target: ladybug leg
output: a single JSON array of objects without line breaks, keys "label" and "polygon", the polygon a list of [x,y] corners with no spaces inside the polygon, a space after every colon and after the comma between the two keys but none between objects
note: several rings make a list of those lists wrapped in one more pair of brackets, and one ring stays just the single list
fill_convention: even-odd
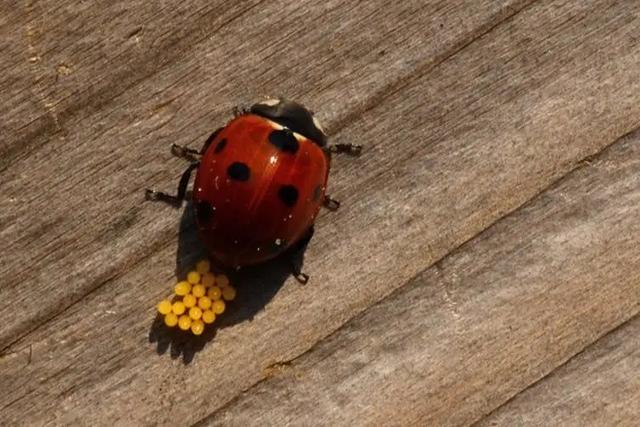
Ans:
[{"label": "ladybug leg", "polygon": [[295,278],[300,284],[304,285],[308,283],[309,277],[307,274],[303,273],[300,271],[293,271],[292,274]]},{"label": "ladybug leg", "polygon": [[324,207],[331,211],[336,211],[338,210],[340,206],[340,202],[336,200],[331,198],[329,195],[325,195],[324,199],[323,204]]},{"label": "ladybug leg", "polygon": [[331,145],[326,148],[330,153],[334,153],[338,154],[343,153],[356,157],[361,155],[362,150],[362,146],[354,144],[334,144],[336,145]]},{"label": "ladybug leg", "polygon": [[205,142],[202,148],[198,150],[176,144],[171,144],[171,152],[174,156],[186,159],[192,162],[198,161],[201,156],[203,155],[222,129],[223,128],[219,128],[210,135]]},{"label": "ladybug leg", "polygon": [[146,189],[145,193],[145,197],[147,200],[158,201],[162,201],[173,205],[179,207],[186,197],[187,187],[192,173],[199,165],[198,161],[190,165],[181,176],[178,187],[178,191],[176,196],[150,189]]},{"label": "ladybug leg", "polygon": [[197,156],[201,155],[199,151],[185,146],[181,146],[176,144],[171,144],[171,152],[174,156],[186,159],[192,161],[196,160]]},{"label": "ladybug leg", "polygon": [[303,254],[306,247],[314,234],[314,229],[312,225],[304,235],[293,247],[292,252],[290,252],[288,257],[292,276],[301,284],[305,284],[309,281],[309,276],[301,271]]},{"label": "ladybug leg", "polygon": [[234,106],[232,110],[232,115],[236,118],[242,115],[248,114],[250,112],[251,108],[247,106]]}]

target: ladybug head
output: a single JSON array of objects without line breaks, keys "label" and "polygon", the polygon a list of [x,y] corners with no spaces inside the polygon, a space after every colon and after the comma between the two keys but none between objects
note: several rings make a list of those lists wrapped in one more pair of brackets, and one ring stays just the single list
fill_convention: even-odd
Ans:
[{"label": "ladybug head", "polygon": [[323,131],[319,123],[311,111],[306,108],[302,105],[295,102],[283,99],[270,99],[253,105],[250,109],[251,113],[264,117],[290,129],[302,135],[323,148],[327,142],[327,137]]}]

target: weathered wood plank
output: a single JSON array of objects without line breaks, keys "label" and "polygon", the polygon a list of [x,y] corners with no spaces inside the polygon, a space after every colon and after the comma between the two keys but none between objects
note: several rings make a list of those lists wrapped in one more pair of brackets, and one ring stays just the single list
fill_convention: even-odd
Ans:
[{"label": "weathered wood plank", "polygon": [[[185,52],[256,5],[260,1],[218,2],[192,1],[170,6],[160,3],[133,0],[125,5],[105,3],[80,5],[76,2],[42,2],[28,1],[12,5],[7,14],[7,26],[3,29],[4,41],[15,50],[6,69],[15,78],[1,84],[2,90],[17,91],[40,104],[37,117],[25,116],[23,106],[29,104],[25,98],[15,99],[6,106],[4,120],[21,120],[21,126],[10,126],[14,133],[3,145],[0,154],[0,171],[19,160],[26,160],[32,150],[53,140],[59,144],[75,134],[78,123],[114,101],[116,97],[145,79],[179,60]],[[91,128],[94,137],[102,126],[94,123]]]},{"label": "weathered wood plank", "polygon": [[[0,175],[0,260],[0,275],[13,278],[0,289],[0,297],[22,308],[19,312],[5,306],[0,311],[6,322],[0,333],[0,349],[98,287],[127,270],[129,266],[174,238],[179,212],[142,204],[142,189],[147,186],[173,188],[184,164],[167,154],[170,142],[200,144],[213,129],[227,120],[232,105],[264,95],[281,93],[310,103],[328,123],[329,129],[342,127],[341,121],[363,109],[417,72],[430,68],[527,2],[522,0],[484,1],[457,0],[425,3],[414,1],[389,9],[386,2],[270,2],[251,9],[253,2],[189,2],[177,7],[160,9],[145,2],[132,3],[126,11],[119,4],[103,3],[81,10],[52,3],[35,3],[29,18],[38,24],[37,46],[42,72],[35,77],[43,82],[39,90],[55,110],[55,122],[46,129],[35,121],[32,129],[15,131],[25,137],[8,141],[7,154],[1,160],[12,166]],[[53,68],[59,63],[65,63],[70,73],[60,77]],[[102,32],[94,33],[96,19],[110,23]],[[8,106],[9,116],[17,115],[19,106]],[[29,87],[32,82],[28,77],[21,87]]]},{"label": "weathered wood plank", "polygon": [[[640,311],[640,132],[578,170],[520,210],[502,220],[379,305],[373,307],[299,359],[277,369],[274,377],[256,386],[202,424],[229,425],[351,425],[469,425],[551,371],[599,337]],[[631,374],[638,357],[625,358],[617,368],[614,363],[634,348],[637,356],[639,341],[637,337],[627,346],[613,351],[604,359],[557,377],[552,389],[529,390],[504,416],[488,419],[486,425],[522,425],[529,413],[533,425],[565,425],[566,420],[581,426],[580,418],[601,426],[592,416],[593,411],[618,397],[613,395],[594,407],[588,404],[589,387],[611,392],[619,383],[611,376],[609,387],[598,378],[617,371],[619,375]],[[626,384],[630,389],[627,402],[638,396],[638,379],[630,379]],[[625,414],[638,414],[638,404],[634,407]],[[637,417],[623,418],[626,423],[637,422]],[[579,407],[583,418],[570,411]],[[602,369],[597,377],[592,371]]]},{"label": "weathered wood plank", "polygon": [[[155,355],[145,336],[152,317],[150,308],[173,280],[173,267],[166,262],[176,256],[169,223],[176,218],[158,218],[160,208],[141,207],[128,242],[138,251],[147,226],[150,235],[165,232],[168,244],[154,237],[161,250],[136,264],[131,261],[115,268],[117,276],[41,328],[24,337],[9,348],[15,352],[0,360],[1,379],[15,385],[15,393],[0,392],[3,417],[9,422],[17,420],[71,422],[99,420],[141,422],[194,421],[216,409],[269,373],[268,366],[297,357],[350,318],[385,296],[508,211],[512,211],[584,158],[639,124],[638,74],[640,56],[633,32],[638,20],[637,6],[601,1],[576,3],[559,1],[536,4],[466,47],[385,100],[337,135],[338,140],[364,140],[370,153],[354,164],[338,159],[332,187],[344,201],[344,209],[330,218],[322,216],[305,264],[314,281],[311,287],[286,286],[254,320],[221,329],[188,366]],[[98,262],[85,268],[88,274],[102,265]],[[32,350],[31,364],[25,365],[28,349]],[[114,207],[101,201],[97,206],[108,210]],[[107,252],[132,250],[123,245]],[[134,196],[120,194],[125,201]]]},{"label": "weathered wood plank", "polygon": [[525,391],[480,422],[478,426],[549,425],[578,426],[601,426],[605,425],[634,426],[640,418],[640,377],[640,318],[636,318],[599,340],[576,357],[531,388]]}]

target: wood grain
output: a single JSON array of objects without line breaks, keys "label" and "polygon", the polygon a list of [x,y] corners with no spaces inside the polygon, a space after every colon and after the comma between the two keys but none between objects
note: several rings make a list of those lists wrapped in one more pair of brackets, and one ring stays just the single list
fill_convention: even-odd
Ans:
[{"label": "wood grain", "polygon": [[[78,126],[99,110],[111,111],[115,108],[127,108],[127,102],[109,106],[121,95],[156,73],[179,60],[185,51],[249,10],[259,2],[215,2],[193,1],[172,7],[158,3],[134,1],[116,5],[104,3],[79,5],[75,2],[37,2],[29,0],[12,5],[5,33],[8,44],[18,48],[7,70],[15,79],[2,85],[1,89],[18,90],[31,96],[40,106],[38,114],[14,129],[16,137],[9,139],[3,147],[0,171],[19,160],[29,160],[32,150],[53,141],[62,145],[79,131]],[[26,103],[19,99],[8,107],[6,114],[8,120],[21,120],[25,115],[20,107]],[[90,128],[94,140],[100,136],[109,123],[94,122]],[[22,69],[21,64],[28,64],[28,70]]]},{"label": "wood grain", "polygon": [[[1,346],[8,346],[0,362],[0,380],[14,388],[0,391],[2,423],[128,423],[147,424],[190,423],[207,416],[311,347],[509,212],[514,210],[592,155],[640,124],[640,48],[634,31],[638,24],[638,6],[610,1],[539,1],[528,6],[523,2],[434,2],[422,6],[410,2],[402,9],[373,6],[369,13],[355,13],[363,3],[340,3],[334,14],[311,2],[283,15],[281,3],[253,9],[226,24],[224,32],[167,61],[155,75],[146,75],[116,97],[70,116],[63,127],[70,130],[28,152],[14,151],[11,167],[2,173],[1,237],[11,258],[3,256],[2,275],[14,280],[0,289],[0,297],[14,302],[0,335]],[[368,153],[360,160],[336,159],[330,191],[344,203],[339,214],[322,216],[304,264],[313,281],[304,289],[289,281],[252,319],[219,329],[211,341],[196,344],[194,360],[177,360],[191,344],[164,342],[152,329],[154,303],[166,294],[175,277],[175,261],[194,258],[195,249],[175,243],[179,212],[140,202],[142,186],[170,188],[181,169],[180,163],[157,151],[173,140],[198,141],[240,96],[261,93],[288,92],[322,112],[336,141],[363,141]],[[286,40],[270,49],[252,39],[282,36],[282,18],[312,23],[314,30],[299,34],[289,25]],[[255,278],[243,301],[267,289],[277,273]],[[50,182],[40,194],[20,192],[28,178]],[[347,90],[373,69],[375,78],[357,87],[358,97]],[[326,44],[326,27],[342,30],[335,44]],[[585,333],[572,337],[568,325],[557,326],[579,343],[595,338]],[[499,397],[515,393],[516,385],[496,386]],[[396,67],[376,68],[380,51]],[[471,405],[460,415],[477,413],[478,406]],[[23,223],[26,213],[45,213]],[[29,163],[31,176],[20,172]]]},{"label": "wood grain", "polygon": [[[3,145],[2,163],[9,166],[0,174],[0,239],[2,244],[0,275],[11,278],[0,290],[0,298],[9,299],[21,310],[3,307],[0,314],[7,320],[0,332],[0,349],[130,268],[135,263],[175,238],[179,212],[142,204],[144,187],[174,188],[184,163],[170,157],[168,147],[173,142],[201,144],[211,131],[228,120],[232,106],[267,95],[282,94],[304,101],[316,110],[330,129],[340,128],[342,120],[361,111],[413,75],[430,68],[526,4],[525,0],[504,1],[406,2],[395,8],[386,8],[384,2],[270,2],[254,8],[255,2],[191,2],[161,9],[146,2],[128,3],[127,7],[105,3],[83,9],[58,7],[58,3],[35,3],[27,12],[38,36],[32,43],[41,58],[36,74],[22,79],[22,90],[38,79],[40,97],[53,106],[41,113],[46,123],[34,118],[30,127],[14,129],[13,137]],[[7,124],[20,114],[21,100],[7,107]],[[60,63],[70,70],[62,77],[53,69]],[[95,21],[110,23],[102,31],[94,32]],[[22,28],[6,34],[21,41]]]},{"label": "wood grain", "polygon": [[[299,359],[280,367],[275,376],[249,390],[221,412],[213,415],[202,425],[469,425],[551,371],[599,337],[640,312],[640,132],[597,157],[515,213],[503,219],[382,302],[366,311]],[[618,371],[618,378],[631,374],[638,361],[628,351],[638,352],[637,337],[596,363],[602,370],[597,376],[584,365],[569,379],[565,368],[548,381],[556,385],[546,393],[542,382],[488,421],[486,425],[522,425],[527,419],[522,409],[528,408],[531,425],[565,425],[564,420],[580,425],[581,418],[595,425],[612,424],[611,420],[600,424],[590,417],[607,402],[618,400],[612,395],[594,406],[588,405],[590,388],[612,393],[618,383],[612,375],[608,387],[598,379]],[[630,377],[620,391],[625,396],[611,408],[636,401],[638,380]],[[634,408],[619,414],[620,419],[636,420],[637,403]],[[572,416],[572,407],[583,415]],[[604,422],[606,411],[597,417]]]},{"label": "wood grain", "polygon": [[33,26],[27,15],[16,2],[3,2],[0,6],[0,32],[3,36],[0,40],[0,92],[2,96],[3,109],[0,113],[0,134],[2,138],[0,142],[0,162],[4,162],[9,149],[21,136],[21,132],[28,126],[39,120],[41,123],[52,121],[50,116],[43,114],[44,102],[37,95],[39,80],[31,77],[39,58],[29,41],[33,36]]},{"label": "wood grain", "polygon": [[636,317],[602,338],[557,370],[517,396],[482,421],[479,426],[535,425],[594,426],[610,425],[627,426],[635,425],[640,416],[640,381],[637,374],[640,370],[640,318]]}]

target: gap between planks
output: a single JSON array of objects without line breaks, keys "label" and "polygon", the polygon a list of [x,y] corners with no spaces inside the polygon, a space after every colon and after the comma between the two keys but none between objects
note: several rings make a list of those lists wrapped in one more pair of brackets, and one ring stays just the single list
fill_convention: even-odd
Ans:
[{"label": "gap between planks", "polygon": [[[512,5],[513,11],[494,23],[492,19],[488,19],[486,23],[476,29],[476,33],[473,37],[466,41],[462,40],[458,45],[454,45],[449,52],[446,51],[433,62],[426,63],[423,67],[419,67],[412,73],[399,80],[391,82],[372,95],[362,108],[353,110],[344,115],[344,119],[337,118],[335,125],[330,129],[334,133],[338,133],[346,127],[359,116],[363,115],[376,107],[386,99],[401,91],[415,82],[431,71],[462,52],[468,47],[492,32],[497,28],[507,23],[515,17],[529,8],[539,0],[531,0]],[[494,15],[498,16],[502,13],[499,11]]]},{"label": "gap between planks", "polygon": [[637,313],[599,336],[593,341],[542,377],[528,385],[472,424],[473,427],[478,427],[482,425],[509,405],[528,392],[547,381],[562,370],[579,360],[582,356],[598,347],[604,341],[616,334],[624,328],[640,319],[640,312]]}]

